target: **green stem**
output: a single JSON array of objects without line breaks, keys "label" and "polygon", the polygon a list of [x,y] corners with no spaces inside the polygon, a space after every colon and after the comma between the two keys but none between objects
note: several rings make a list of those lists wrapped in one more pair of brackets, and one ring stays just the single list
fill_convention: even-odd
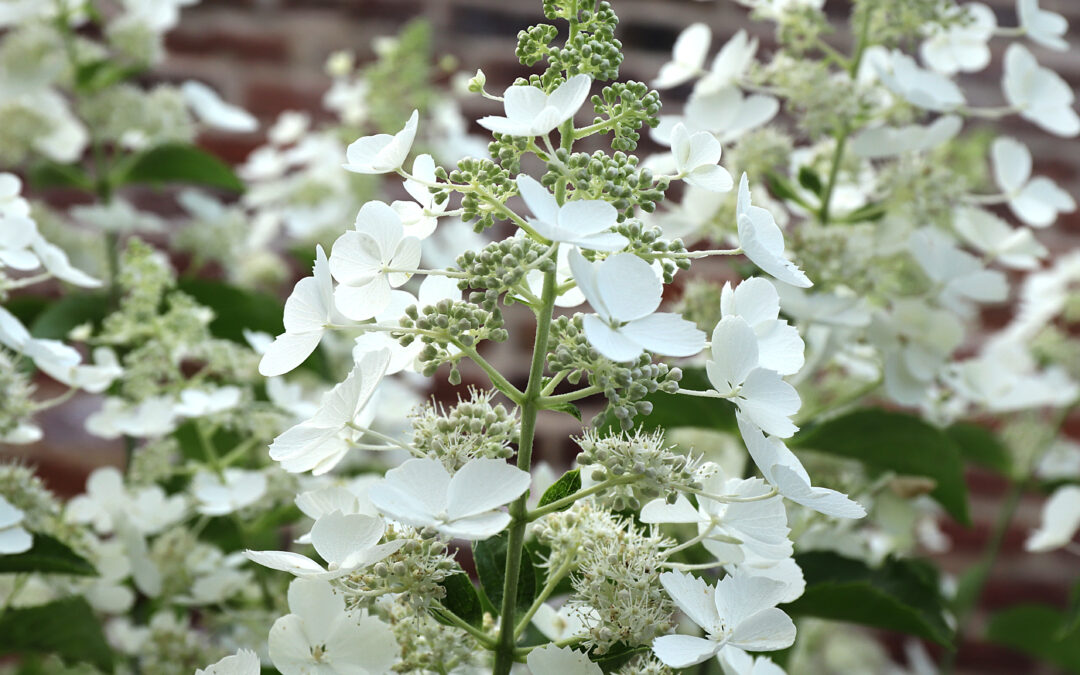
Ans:
[{"label": "green stem", "polygon": [[[830,208],[847,144],[848,139],[853,130],[850,121],[846,120],[841,128],[832,159],[832,164],[826,190],[822,198],[821,208],[819,212],[819,218],[822,225],[827,225],[830,218]],[[865,6],[859,34],[854,53],[848,65],[848,73],[852,80],[856,77],[868,44],[871,12],[869,6]]]},{"label": "green stem", "polygon": [[543,516],[560,510],[569,507],[579,500],[618,485],[634,482],[640,475],[625,475],[618,478],[611,478],[547,504],[530,511],[525,516],[525,521],[531,522]]},{"label": "green stem", "polygon": [[[500,372],[478,353],[475,347],[469,346],[467,347],[457,342],[458,348],[486,373],[490,379],[493,385],[516,404],[522,405],[528,392],[522,392],[505,378]],[[549,309],[549,322],[551,313]]]},{"label": "green stem", "polygon": [[544,587],[539,593],[528,610],[518,622],[514,632],[515,637],[519,637],[525,630],[538,610],[554,591],[560,581],[568,574],[574,564],[576,549],[569,552],[564,562],[555,570],[550,573]]},{"label": "green stem", "polygon": [[495,645],[494,641],[490,635],[473,626],[446,607],[441,605],[437,605],[431,609],[431,611],[458,627],[466,631],[486,648],[491,649]]},{"label": "green stem", "polygon": [[564,394],[549,396],[544,396],[540,402],[542,407],[546,409],[553,408],[565,403],[572,402],[602,392],[603,388],[597,385],[593,385],[571,392]]},{"label": "green stem", "polygon": [[[517,467],[524,471],[530,471],[537,416],[540,409],[539,403],[543,386],[543,373],[547,354],[554,304],[556,297],[556,273],[554,269],[545,273],[540,310],[537,317],[537,327],[528,382],[521,405],[521,428],[518,446]],[[493,675],[508,675],[515,659],[515,624],[517,592],[527,518],[527,506],[528,492],[510,504],[509,510],[512,520],[508,530],[507,552],[502,601],[500,614],[501,624],[496,645]]]}]

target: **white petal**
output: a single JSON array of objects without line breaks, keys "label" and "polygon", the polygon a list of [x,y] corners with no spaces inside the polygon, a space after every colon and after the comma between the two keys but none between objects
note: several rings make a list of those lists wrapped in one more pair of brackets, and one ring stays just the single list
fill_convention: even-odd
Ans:
[{"label": "white petal", "polygon": [[358,514],[344,514],[340,512],[333,512],[317,519],[311,531],[311,542],[321,557],[329,563],[341,563],[352,554],[360,550],[374,546],[382,536],[386,526],[381,518]]},{"label": "white petal", "polygon": [[290,573],[297,576],[307,576],[321,573],[326,571],[322,566],[309,558],[297,553],[282,551],[253,551],[249,550],[244,552],[247,558],[260,565],[273,569]]},{"label": "white petal", "polygon": [[254,132],[258,127],[258,122],[255,117],[245,110],[237,106],[227,103],[210,87],[200,82],[189,80],[180,85],[181,91],[186,101],[199,119],[209,126],[232,132]]},{"label": "white petal", "polygon": [[455,473],[449,484],[447,492],[447,514],[450,520],[456,520],[483,513],[507,504],[520,496],[529,488],[531,481],[530,474],[500,459],[488,458],[475,458],[468,462]]},{"label": "white petal", "polygon": [[583,320],[584,332],[591,345],[603,356],[617,362],[625,362],[634,360],[641,355],[643,348],[638,343],[614,329],[599,317],[595,315],[584,315]]},{"label": "white petal", "polygon": [[752,651],[773,651],[787,648],[793,644],[796,636],[796,628],[790,617],[780,609],[772,607],[756,613],[739,624],[733,632],[728,642],[730,646],[736,647]]},{"label": "white petal", "polygon": [[735,388],[741,385],[753,369],[758,367],[759,355],[756,336],[748,323],[741,316],[731,315],[721,319],[713,330],[711,341],[712,359],[707,362],[707,373],[711,383],[721,394],[728,395]]},{"label": "white petal", "polygon": [[597,265],[596,274],[597,287],[604,306],[610,317],[622,322],[638,319],[654,312],[660,304],[662,293],[662,283],[650,264],[633,254],[625,253],[612,256]]},{"label": "white petal", "polygon": [[1010,137],[998,137],[991,146],[991,153],[995,180],[1000,189],[1007,194],[1017,191],[1030,179],[1032,170],[1032,156],[1027,146]]},{"label": "white petal", "polygon": [[660,575],[661,584],[678,607],[696,624],[708,633],[713,633],[719,630],[720,617],[717,611],[715,599],[715,589],[702,579],[695,577],[687,572],[665,572]]},{"label": "white petal", "polygon": [[618,213],[613,205],[603,200],[575,200],[564,205],[558,212],[557,217],[559,226],[580,235],[590,235],[608,230],[616,224]]},{"label": "white petal", "polygon": [[830,517],[855,519],[864,517],[866,513],[865,508],[842,493],[827,488],[813,487],[800,476],[782,463],[773,467],[773,474],[777,487],[785,498]]},{"label": "white petal", "polygon": [[758,368],[750,373],[743,384],[736,404],[746,417],[765,432],[783,438],[791,437],[798,429],[789,418],[798,411],[801,401],[797,391],[776,372]]},{"label": "white petal", "polygon": [[665,635],[657,638],[653,641],[652,650],[655,656],[663,663],[674,668],[684,668],[704,662],[714,656],[719,651],[720,643],[711,640],[687,635]]},{"label": "white petal", "polygon": [[565,647],[560,648],[550,644],[529,652],[526,663],[532,675],[602,675],[601,667],[590,660],[586,654]]},{"label": "white petal", "polygon": [[584,103],[587,98],[593,81],[588,75],[578,74],[570,78],[553,91],[548,98],[548,105],[555,108],[558,112],[558,116],[554,126],[561,124],[572,117]]},{"label": "white petal", "polygon": [[518,190],[526,205],[537,219],[551,225],[557,224],[559,219],[559,206],[555,196],[536,180],[527,174],[520,174],[517,179]]},{"label": "white petal", "polygon": [[472,541],[480,541],[496,535],[507,527],[511,520],[509,514],[504,511],[489,511],[471,517],[455,520],[449,523],[438,523],[434,526],[442,533],[452,538],[462,539]]},{"label": "white petal", "polygon": [[620,333],[649,351],[666,356],[681,357],[693,356],[703,350],[706,334],[697,328],[695,324],[685,319],[680,314],[666,313],[655,313],[630,322],[620,328]]},{"label": "white petal", "polygon": [[721,193],[728,192],[734,187],[733,178],[727,170],[717,165],[709,165],[696,168],[682,180],[689,184],[713,192]]},{"label": "white petal", "polygon": [[1043,506],[1041,526],[1031,534],[1025,545],[1026,550],[1036,552],[1050,551],[1067,545],[1074,537],[1080,527],[1080,486],[1067,485],[1057,489]]}]

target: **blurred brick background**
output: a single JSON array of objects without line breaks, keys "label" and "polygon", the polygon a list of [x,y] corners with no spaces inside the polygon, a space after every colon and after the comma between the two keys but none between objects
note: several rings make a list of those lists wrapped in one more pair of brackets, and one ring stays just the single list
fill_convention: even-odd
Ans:
[{"label": "blurred brick background", "polygon": [[[159,72],[164,79],[198,78],[217,88],[225,99],[246,107],[268,125],[283,110],[306,110],[319,115],[321,96],[330,83],[322,68],[327,55],[339,49],[353,50],[361,62],[372,58],[371,38],[394,34],[406,21],[423,15],[434,24],[434,54],[455,54],[463,71],[485,70],[489,90],[498,92],[516,76],[528,73],[513,57],[517,31],[541,20],[540,0],[204,0],[200,5],[183,11],[181,26],[167,37],[169,58]],[[713,52],[741,27],[760,39],[764,53],[774,45],[771,24],[748,22],[746,9],[731,1],[699,2],[691,0],[614,0],[621,21],[619,35],[628,52],[620,77],[649,82],[667,58],[677,33],[695,20],[709,23],[714,33]],[[1077,557],[1066,554],[1023,555],[1022,543],[1038,519],[1040,498],[1027,497],[1006,539],[1005,550],[983,598],[983,613],[1024,601],[1066,604],[1066,581],[1076,577]],[[115,444],[87,447],[80,419],[98,404],[84,398],[71,403],[86,409],[43,419],[47,440],[22,455],[41,466],[55,488],[65,493],[78,492],[89,469],[101,463],[120,463],[121,451]],[[946,571],[961,571],[975,562],[987,538],[1005,486],[1002,480],[984,473],[972,473],[970,483],[975,526],[966,530],[949,522],[943,525],[956,546],[940,560]],[[1074,196],[1080,193],[1080,141],[1049,136],[1016,117],[1005,120],[1000,130],[1026,141],[1035,156],[1035,173],[1051,176]],[[1032,47],[1039,61],[1059,72],[1075,90],[1080,80],[1080,0],[1041,0],[1042,7],[1067,15],[1072,25],[1073,52],[1063,53]],[[1015,653],[988,645],[966,644],[960,666],[968,673],[1040,673],[1057,671],[1036,666]],[[996,40],[993,64],[985,71],[962,81],[973,105],[1000,105],[1001,56],[1008,42]],[[568,416],[552,416],[541,421],[541,453],[568,460],[566,435],[579,429]],[[1051,231],[1037,232],[1041,241],[1057,254],[1080,246],[1080,214],[1066,214]],[[206,136],[201,143],[225,158],[236,163],[263,140],[260,133],[247,136]],[[996,10],[1000,26],[1016,26],[1015,4],[1008,0],[984,0]],[[494,357],[506,364],[519,363],[523,380],[528,361],[510,346]],[[467,116],[492,113],[491,103],[476,98],[466,103]],[[830,0],[825,7],[841,21],[847,14],[849,2]],[[531,328],[524,324],[517,332],[522,344],[531,339]],[[842,50],[848,46],[848,35],[836,34],[834,44]],[[1080,436],[1080,420],[1073,420],[1072,436]],[[664,101],[677,110],[678,102],[668,95]]]}]

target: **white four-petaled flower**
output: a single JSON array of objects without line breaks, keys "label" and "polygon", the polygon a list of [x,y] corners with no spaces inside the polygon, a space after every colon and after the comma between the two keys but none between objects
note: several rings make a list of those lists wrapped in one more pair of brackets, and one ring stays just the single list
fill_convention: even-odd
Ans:
[{"label": "white four-petaled flower", "polygon": [[343,165],[347,171],[364,174],[380,174],[395,171],[403,165],[413,145],[418,125],[418,111],[414,110],[403,129],[394,135],[384,134],[362,137],[349,145],[346,151],[347,163]]},{"label": "white four-petaled flower", "polygon": [[1032,178],[1032,155],[1026,145],[1010,137],[998,137],[992,145],[991,151],[994,179],[1008,200],[1008,206],[1015,216],[1032,227],[1046,227],[1054,223],[1059,213],[1076,211],[1076,204],[1073,198],[1049,178],[1042,176]]},{"label": "white four-petaled flower", "polygon": [[328,261],[322,246],[317,246],[313,275],[298,281],[285,304],[283,319],[285,332],[279,335],[266,348],[259,365],[259,372],[266,377],[281,375],[297,367],[314,352],[328,327],[344,320],[334,305],[334,290]]},{"label": "white four-petaled flower", "polygon": [[811,287],[812,283],[802,270],[784,256],[784,244],[783,235],[772,214],[767,209],[752,205],[747,176],[744,172],[740,182],[736,210],[739,243],[745,255],[760,268],[780,281],[799,287]]},{"label": "white four-petaled flower", "polygon": [[355,513],[346,515],[339,510],[319,517],[310,534],[310,542],[327,564],[326,568],[304,555],[286,551],[246,551],[244,555],[258,564],[274,569],[291,573],[296,576],[329,580],[341,577],[376,563],[400,549],[408,540],[401,539],[379,544],[385,531],[385,522],[379,517]]},{"label": "white four-petaled flower", "polygon": [[731,400],[742,414],[765,432],[785,438],[792,436],[797,429],[790,419],[799,409],[801,402],[798,392],[775,371],[761,366],[758,338],[750,324],[742,316],[731,315],[723,317],[712,332],[711,357],[706,363],[706,371],[710,382],[720,395]]},{"label": "white four-petaled flower", "polygon": [[797,630],[788,615],[776,607],[782,599],[786,588],[784,584],[766,578],[738,573],[727,576],[712,587],[702,580],[681,572],[664,572],[659,579],[671,598],[687,617],[706,632],[706,638],[684,635],[666,635],[655,639],[652,646],[653,652],[666,665],[676,668],[684,668],[706,661],[727,647],[758,652],[781,650],[793,644]]},{"label": "white four-petaled flower", "polygon": [[326,473],[345,457],[354,437],[361,433],[350,428],[354,424],[365,424],[374,414],[373,407],[368,405],[386,371],[390,356],[387,350],[382,349],[365,354],[357,360],[349,376],[326,394],[318,410],[312,418],[290,428],[277,437],[269,447],[271,459],[280,462],[283,469],[292,473],[312,471],[315,476]]},{"label": "white four-petaled flower", "polygon": [[270,657],[275,667],[284,675],[381,675],[389,672],[401,653],[393,632],[382,620],[361,611],[347,611],[344,597],[334,591],[328,582],[314,579],[296,579],[290,584],[288,592],[289,614],[277,619],[271,628],[268,639]]},{"label": "white four-petaled flower", "polygon": [[421,255],[420,241],[415,236],[406,236],[400,216],[387,204],[377,201],[369,201],[362,206],[356,218],[354,229],[343,234],[334,243],[329,260],[329,271],[339,283],[334,292],[335,305],[346,317],[358,321],[370,319],[384,310],[390,303],[392,290],[406,283],[419,263]]},{"label": "white four-petaled flower", "polygon": [[438,459],[414,458],[387,472],[384,480],[369,489],[369,500],[383,513],[394,520],[416,527],[433,527],[446,536],[471,540],[484,540],[503,530],[510,521],[509,514],[499,509],[528,490],[531,482],[530,474],[499,459],[474,457],[452,476]]},{"label": "white four-petaled flower", "polygon": [[486,116],[477,121],[479,125],[493,132],[512,136],[529,137],[545,135],[573,117],[587,98],[592,81],[588,75],[578,74],[568,79],[549,94],[537,87],[529,85],[508,87],[504,93],[504,105],[506,116]]},{"label": "white four-petaled flower", "polygon": [[755,425],[747,422],[741,415],[737,415],[739,430],[750,454],[767,482],[776,487],[785,498],[828,516],[839,518],[860,518],[866,515],[865,508],[838,491],[820,487],[812,487],[810,477],[799,460],[779,438],[765,436]]},{"label": "white four-petaled flower", "polygon": [[583,322],[586,338],[604,356],[614,361],[624,362],[635,359],[645,350],[669,356],[684,357],[699,353],[704,345],[704,333],[678,314],[657,312],[662,296],[662,284],[651,265],[630,253],[617,254],[597,263],[590,263],[575,249],[568,257],[578,286],[596,313],[584,316]]},{"label": "white four-petaled flower", "polygon": [[603,200],[572,200],[560,206],[554,196],[536,180],[525,173],[517,177],[518,191],[534,216],[527,221],[537,233],[551,241],[571,244],[585,249],[611,252],[620,250],[629,243],[626,237],[609,230],[617,223],[618,213],[613,205]]},{"label": "white four-petaled flower", "polygon": [[1002,84],[1005,97],[1009,104],[1017,109],[1020,115],[1048,132],[1063,137],[1073,137],[1080,134],[1080,117],[1072,107],[1075,97],[1073,90],[1056,72],[1040,66],[1028,49],[1019,43],[1012,43],[1006,51]]},{"label": "white four-petaled flower", "polygon": [[714,192],[729,192],[734,184],[730,173],[718,164],[722,154],[721,144],[714,135],[706,131],[701,131],[691,134],[683,123],[678,123],[672,131],[671,146],[677,173],[685,183]]}]

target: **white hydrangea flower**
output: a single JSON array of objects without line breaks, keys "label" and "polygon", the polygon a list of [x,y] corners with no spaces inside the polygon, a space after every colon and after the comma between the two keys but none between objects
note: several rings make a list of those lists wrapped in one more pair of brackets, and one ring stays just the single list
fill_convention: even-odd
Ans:
[{"label": "white hydrangea flower", "polygon": [[100,467],[92,472],[87,481],[85,494],[76,496],[69,502],[65,511],[65,517],[72,522],[91,524],[98,534],[107,534],[119,530],[118,521],[128,522],[141,534],[152,535],[183,519],[187,513],[187,499],[181,494],[169,496],[157,485],[146,486],[129,493],[119,470],[113,467]]},{"label": "white hydrangea flower", "polygon": [[519,193],[534,216],[527,221],[539,235],[551,241],[570,244],[584,249],[611,252],[621,250],[629,243],[625,236],[609,230],[617,224],[618,212],[612,204],[603,200],[572,200],[560,206],[554,195],[528,174],[520,174],[516,180]]},{"label": "white hydrangea flower", "polygon": [[334,289],[327,257],[321,245],[317,245],[313,274],[298,281],[285,304],[283,319],[285,332],[277,336],[272,343],[266,347],[259,365],[259,373],[267,377],[282,375],[294,369],[306,360],[316,349],[328,327],[345,321],[334,305]]},{"label": "white hydrangea flower", "polygon": [[434,158],[428,154],[421,154],[413,162],[412,175],[419,180],[407,179],[403,182],[403,187],[415,201],[394,201],[390,205],[401,219],[405,235],[422,240],[431,235],[436,229],[439,217],[447,211],[448,201],[438,203],[426,184],[436,183]]},{"label": "white hydrangea flower", "polygon": [[290,584],[288,592],[289,614],[276,620],[269,633],[269,655],[275,667],[284,675],[381,675],[388,673],[399,657],[400,651],[392,630],[382,621],[361,611],[347,611],[344,597],[334,591],[328,582],[314,579],[296,579]]},{"label": "white hydrangea flower", "polygon": [[776,287],[765,278],[752,277],[743,281],[734,290],[727,281],[721,291],[721,316],[740,316],[751,326],[757,338],[760,366],[784,375],[794,374],[802,368],[804,361],[804,343],[797,329],[779,318],[780,300]]},{"label": "white hydrangea flower", "polygon": [[180,90],[185,100],[197,118],[210,127],[230,132],[250,133],[258,130],[258,122],[256,118],[244,109],[226,102],[211,88],[204,83],[192,80],[188,80],[181,84]]},{"label": "white hydrangea flower", "polygon": [[779,111],[779,102],[775,97],[759,94],[745,95],[738,87],[727,86],[716,90],[693,94],[687,102],[682,115],[660,115],[658,126],[650,131],[650,136],[660,144],[670,146],[674,127],[681,122],[692,133],[703,131],[711,132],[723,145],[737,140],[748,132],[771,121]]},{"label": "white hydrangea flower", "polygon": [[982,254],[984,259],[995,261],[1004,266],[1012,269],[1031,270],[1038,268],[1040,260],[1048,256],[1048,251],[1034,236],[1031,230],[1025,227],[1014,228],[996,215],[980,208],[962,206],[955,210],[953,216],[953,225],[958,234],[970,245]]},{"label": "white hydrangea flower", "polygon": [[381,517],[358,514],[345,514],[340,511],[335,511],[318,518],[310,534],[310,542],[322,558],[328,562],[326,568],[304,555],[286,551],[245,551],[246,557],[258,564],[277,570],[288,572],[298,577],[331,580],[350,574],[382,560],[404,546],[407,540],[401,539],[379,544],[385,532],[386,524]]},{"label": "white hydrangea flower", "polygon": [[671,60],[662,65],[656,77],[649,85],[657,89],[665,89],[679,86],[704,73],[704,67],[711,40],[711,31],[708,25],[700,22],[695,22],[683,29],[677,37],[673,46]]},{"label": "white hydrangea flower", "polygon": [[799,409],[801,401],[797,391],[781,377],[780,373],[761,366],[758,338],[750,324],[742,316],[728,315],[721,319],[713,331],[711,345],[711,357],[706,363],[706,371],[711,384],[721,396],[732,401],[744,416],[767,433],[785,438],[792,436],[798,429],[790,419]]},{"label": "white hydrangea flower", "polygon": [[569,255],[569,261],[577,284],[596,314],[585,315],[583,321],[585,334],[591,344],[606,358],[622,362],[633,360],[646,350],[660,354],[679,357],[690,356],[700,352],[704,345],[704,333],[678,314],[657,312],[662,296],[662,284],[650,264],[630,253],[617,254],[597,263],[590,263],[575,249]]},{"label": "white hydrangea flower", "polygon": [[346,162],[343,166],[348,171],[364,174],[381,174],[395,171],[403,165],[413,145],[418,125],[418,111],[414,110],[402,130],[393,135],[381,134],[363,137],[350,144],[346,150]]},{"label": "white hydrangea flower", "polygon": [[242,392],[239,387],[228,385],[209,390],[192,388],[186,389],[180,392],[180,398],[175,408],[177,414],[184,417],[195,418],[219,413],[235,408],[241,402]]},{"label": "white hydrangea flower", "polygon": [[1075,401],[1080,393],[1080,386],[1058,365],[1041,370],[1024,343],[1002,338],[989,340],[977,357],[953,365],[945,374],[947,382],[963,397],[993,413],[1002,413],[1035,408],[1067,406]]},{"label": "white hydrangea flower", "polygon": [[1032,155],[1026,145],[1010,137],[998,137],[991,147],[993,173],[996,183],[1008,199],[1008,205],[1013,214],[1023,222],[1034,227],[1047,227],[1056,221],[1059,213],[1076,211],[1076,204],[1073,198],[1053,181],[1043,176],[1032,178]]},{"label": "white hydrangea flower", "polygon": [[652,645],[653,653],[665,664],[674,668],[685,668],[708,660],[727,647],[758,652],[784,649],[795,642],[796,628],[789,616],[777,607],[785,591],[784,584],[764,578],[736,573],[721,579],[714,588],[702,580],[681,572],[664,572],[659,579],[671,598],[687,617],[706,632],[707,637],[703,638],[686,635],[667,635],[657,638]]},{"label": "white hydrangea flower", "polygon": [[0,495],[0,555],[18,554],[30,550],[33,544],[33,536],[21,526],[26,514],[13,505],[5,498]]},{"label": "white hydrangea flower", "polygon": [[697,132],[691,135],[683,123],[678,123],[672,131],[671,146],[677,175],[687,184],[714,192],[729,192],[734,185],[730,172],[718,165],[722,154],[722,146],[713,134],[703,131]]},{"label": "white hydrangea flower", "polygon": [[970,303],[991,303],[1005,300],[1008,293],[1007,279],[1001,271],[987,270],[982,262],[974,256],[959,249],[951,238],[933,227],[925,227],[914,232],[909,239],[908,249],[912,256],[935,285],[941,303],[962,315],[970,313]]},{"label": "white hydrangea flower", "polygon": [[782,496],[805,507],[834,518],[863,518],[866,514],[865,508],[842,493],[822,487],[812,487],[809,475],[795,454],[778,438],[765,436],[755,425],[746,421],[741,415],[736,415],[739,429],[748,451],[768,483],[776,487]]},{"label": "white hydrangea flower", "polygon": [[1032,552],[1045,552],[1064,547],[1070,543],[1080,528],[1080,485],[1065,485],[1058,488],[1043,505],[1041,525],[1032,532],[1025,544],[1025,549]]},{"label": "white hydrangea flower", "polygon": [[553,644],[549,644],[529,652],[526,662],[531,675],[602,675],[603,672],[599,665],[590,660],[587,654],[565,647],[560,648]]},{"label": "white hydrangea flower", "polygon": [[1002,85],[1005,97],[1009,104],[1018,109],[1020,116],[1035,124],[1046,131],[1061,137],[1074,137],[1080,134],[1080,117],[1072,107],[1076,96],[1071,87],[1055,72],[1039,65],[1034,56],[1022,44],[1014,43],[1008,47],[1005,55]]},{"label": "white hydrangea flower", "polygon": [[236,654],[227,656],[204,669],[197,669],[194,675],[259,675],[261,671],[261,663],[257,654],[253,651],[246,649],[240,649]]},{"label": "white hydrangea flower", "polygon": [[478,120],[479,125],[493,132],[513,136],[530,137],[546,135],[574,116],[587,98],[592,82],[588,75],[579,74],[570,78],[549,94],[534,86],[510,86],[504,93],[504,105],[506,116],[487,116]]},{"label": "white hydrangea flower", "polygon": [[356,218],[354,229],[343,234],[334,243],[329,260],[329,271],[339,283],[334,292],[335,305],[347,318],[358,321],[370,319],[387,308],[391,299],[391,291],[407,282],[412,273],[386,270],[415,270],[421,258],[420,240],[413,236],[406,236],[401,218],[389,205],[378,201],[369,201],[362,206]]},{"label": "white hydrangea flower", "polygon": [[739,79],[744,75],[753,62],[758,46],[758,38],[750,38],[745,30],[740,29],[720,50],[716,55],[708,72],[694,85],[694,94],[708,94],[738,84]]},{"label": "white hydrangea flower", "polygon": [[496,458],[475,458],[466,463],[452,477],[439,460],[414,458],[387,472],[384,480],[368,489],[369,500],[383,513],[394,520],[419,528],[433,527],[446,536],[471,540],[482,540],[498,534],[511,522],[509,514],[499,509],[527,491],[531,483],[530,474]]},{"label": "white hydrangea flower", "polygon": [[959,87],[946,76],[919,67],[913,58],[894,49],[885,65],[878,65],[877,74],[884,85],[894,93],[903,98],[913,105],[933,111],[944,112],[954,110],[965,104],[965,98]]},{"label": "white hydrangea flower", "polygon": [[899,127],[879,126],[866,129],[858,133],[851,141],[851,149],[858,156],[869,159],[874,159],[897,156],[908,153],[920,153],[929,151],[949,141],[959,133],[963,125],[963,119],[956,115],[943,115],[928,125],[911,124]]},{"label": "white hydrangea flower", "polygon": [[767,497],[771,490],[762,479],[728,478],[718,466],[703,482],[704,491],[715,496],[728,496],[750,501],[738,501],[726,502],[699,495],[697,509],[681,494],[672,505],[662,498],[651,501],[642,508],[639,518],[646,523],[677,523],[696,524],[699,532],[707,535],[702,545],[715,557],[719,564],[735,564],[765,568],[776,565],[792,556],[793,545],[788,536],[787,514],[782,500],[779,496]]},{"label": "white hydrangea flower", "polygon": [[743,173],[739,187],[736,210],[739,243],[745,255],[760,268],[780,281],[795,286],[805,288],[813,285],[805,273],[784,256],[784,244],[783,235],[772,214],[767,210],[752,204],[747,175]]},{"label": "white hydrangea flower", "polygon": [[985,68],[990,62],[991,54],[988,43],[997,27],[996,14],[983,3],[971,2],[955,7],[948,15],[954,23],[947,27],[934,24],[920,47],[920,54],[924,62],[936,71],[946,75],[953,75],[959,72],[976,72]]},{"label": "white hydrangea flower", "polygon": [[869,339],[884,357],[885,388],[890,397],[903,405],[917,405],[925,399],[928,387],[941,371],[950,356],[963,342],[964,326],[954,312],[928,306],[923,300],[902,299],[894,302],[891,313],[879,313],[874,316],[868,332]]},{"label": "white hydrangea flower", "polygon": [[389,353],[385,350],[379,350],[364,355],[355,365],[347,378],[325,394],[318,410],[312,418],[290,428],[277,437],[269,447],[271,459],[279,462],[284,470],[293,473],[312,472],[314,476],[326,473],[344,458],[350,447],[350,441],[360,433],[351,429],[351,424],[366,424],[374,417],[374,407],[369,404],[385,373],[389,360]]},{"label": "white hydrangea flower", "polygon": [[201,470],[193,477],[190,489],[196,503],[195,507],[198,512],[205,515],[219,516],[233,513],[258,501],[267,492],[267,476],[261,472],[229,467],[223,470],[221,476],[212,471]]},{"label": "white hydrangea flower", "polygon": [[176,400],[169,396],[153,396],[134,403],[115,397],[107,397],[102,408],[86,417],[85,427],[88,432],[105,439],[114,439],[124,435],[139,438],[156,438],[172,432],[177,427]]},{"label": "white hydrangea flower", "polygon": [[1016,10],[1020,26],[1031,40],[1045,47],[1061,51],[1067,51],[1069,47],[1068,41],[1064,39],[1068,29],[1068,22],[1062,15],[1043,9],[1039,7],[1039,0],[1016,0]]}]

